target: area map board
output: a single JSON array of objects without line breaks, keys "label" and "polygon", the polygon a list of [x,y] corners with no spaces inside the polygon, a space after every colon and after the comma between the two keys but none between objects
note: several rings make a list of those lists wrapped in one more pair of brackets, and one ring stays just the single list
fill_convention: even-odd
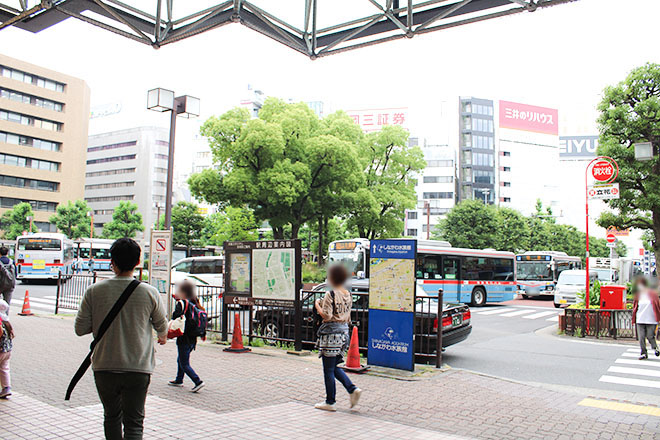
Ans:
[{"label": "area map board", "polygon": [[413,371],[414,367],[414,356],[413,332],[415,305],[415,288],[416,284],[414,267],[416,251],[416,240],[372,240],[370,244],[370,267],[368,345],[368,364]]},{"label": "area map board", "polygon": [[225,274],[225,301],[248,305],[254,304],[273,305],[295,302],[296,292],[302,287],[301,278],[301,251],[300,240],[270,240],[266,241],[224,242],[224,249],[226,265]]}]

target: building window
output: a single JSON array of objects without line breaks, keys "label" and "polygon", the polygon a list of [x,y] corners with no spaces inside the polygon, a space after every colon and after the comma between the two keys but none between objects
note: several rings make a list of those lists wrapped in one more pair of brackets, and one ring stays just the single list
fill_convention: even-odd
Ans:
[{"label": "building window", "polygon": [[155,156],[156,159],[168,160],[168,156],[169,155],[165,154],[156,153]]},{"label": "building window", "polygon": [[454,164],[453,160],[430,160],[428,161],[427,162],[427,167],[452,167],[453,169]]},{"label": "building window", "polygon": [[0,132],[0,142],[5,142],[5,143],[23,146],[27,146],[44,150],[49,151],[60,151],[61,145],[60,143],[45,140],[22,135],[4,132]]},{"label": "building window", "polygon": [[38,76],[5,66],[0,65],[0,75],[9,78],[26,83],[36,85],[36,86],[60,92],[64,91],[65,84]]},{"label": "building window", "polygon": [[473,148],[493,150],[494,146],[494,140],[492,136],[488,136],[472,135],[472,146]]},{"label": "building window", "polygon": [[169,142],[168,141],[160,140],[156,140],[155,143],[156,145],[165,146],[169,146]]},{"label": "building window", "polygon": [[472,153],[472,165],[476,166],[480,166],[493,167],[494,165],[494,158],[492,154],[486,153]]},{"label": "building window", "polygon": [[452,199],[453,197],[453,192],[424,192],[423,195],[423,199]]},{"label": "building window", "polygon": [[417,211],[409,211],[407,214],[407,218],[411,220],[417,219],[418,218]]},{"label": "building window", "polygon": [[511,152],[507,151],[502,151],[502,156],[509,157],[511,156]]},{"label": "building window", "polygon": [[474,183],[485,184],[493,184],[494,182],[494,172],[490,171],[478,170],[474,170]]},{"label": "building window", "polygon": [[407,229],[406,234],[406,236],[417,236],[417,229]]},{"label": "building window", "polygon": [[34,126],[38,128],[41,128],[52,131],[61,131],[62,125],[61,123],[44,119],[34,117],[14,112],[0,110],[0,120],[3,120],[20,124]]},{"label": "building window", "polygon": [[433,208],[428,208],[423,210],[423,216],[427,216],[428,211],[430,211],[430,215],[442,215],[448,213],[450,209],[448,208],[435,208],[431,207]]},{"label": "building window", "polygon": [[116,161],[131,160],[136,158],[136,154],[132,154],[130,155],[126,155],[109,157],[90,160],[87,160],[87,165],[94,164],[112,162]]},{"label": "building window", "polygon": [[94,215],[111,215],[115,212],[114,211],[113,209],[102,209],[100,210],[94,210]]},{"label": "building window", "polygon": [[123,187],[131,187],[135,186],[135,182],[134,181],[131,181],[127,182],[108,183],[104,184],[95,184],[85,185],[85,190],[105,189]]},{"label": "building window", "polygon": [[56,162],[52,162],[48,161],[29,158],[20,156],[16,156],[8,154],[4,154],[0,153],[0,164],[23,167],[28,168],[39,169],[49,171],[59,171],[60,164]]},{"label": "building window", "polygon": [[154,187],[166,187],[166,182],[160,181],[154,181],[153,184]]},{"label": "building window", "polygon": [[0,98],[4,98],[23,103],[29,104],[48,109],[60,112],[64,111],[63,110],[63,104],[58,102],[12,90],[4,88],[0,88]]},{"label": "building window", "polygon": [[506,172],[510,172],[511,170],[511,168],[507,166],[503,166],[505,167],[502,167],[502,171]]},{"label": "building window", "polygon": [[464,167],[463,170],[463,175],[462,180],[465,182],[472,182],[472,169],[468,167]]},{"label": "building window", "polygon": [[468,148],[472,146],[472,136],[468,133],[464,133],[462,134],[463,146]]},{"label": "building window", "polygon": [[472,106],[471,102],[465,101],[466,102],[462,102],[462,112],[465,113],[472,113]]},{"label": "building window", "polygon": [[493,202],[494,192],[494,191],[489,189],[475,188],[473,191],[473,198],[490,204]]},{"label": "building window", "polygon": [[452,183],[453,181],[453,176],[424,176],[423,179],[423,183]]},{"label": "building window", "polygon": [[462,121],[463,125],[463,129],[467,130],[471,130],[472,128],[472,118],[469,116],[463,116]]},{"label": "building window", "polygon": [[[471,129],[475,131],[485,132],[492,133],[493,131],[493,121],[489,119],[476,118],[472,118]],[[469,128],[463,127],[467,129]]]},{"label": "building window", "polygon": [[0,175],[0,185],[4,186],[22,188],[39,190],[46,191],[58,191],[59,187],[59,183],[50,181],[46,181],[34,179],[24,178],[4,175]]},{"label": "building window", "polygon": [[509,197],[503,197],[499,200],[501,200],[501,202],[507,203],[511,202],[511,198]]},{"label": "building window", "polygon": [[129,142],[125,142],[113,144],[98,146],[89,147],[87,150],[89,152],[102,151],[131,146],[137,145],[137,141],[127,141]]},{"label": "building window", "polygon": [[122,195],[118,196],[111,196],[97,197],[93,197],[85,198],[85,201],[90,202],[100,202],[115,201],[132,200],[134,199],[134,195]]},{"label": "building window", "polygon": [[156,173],[158,173],[167,174],[167,170],[166,168],[158,167],[154,167],[155,174]]},{"label": "building window", "polygon": [[502,182],[502,186],[507,187],[511,187],[511,182]]},{"label": "building window", "polygon": [[95,177],[111,175],[126,174],[131,173],[135,173],[136,169],[137,168],[120,168],[122,169],[108,170],[104,171],[88,172],[86,173],[86,177]]},{"label": "building window", "polygon": [[159,195],[154,195],[153,197],[153,201],[156,202],[164,202],[165,198],[165,196]]},{"label": "building window", "polygon": [[57,228],[56,225],[46,222],[40,222],[36,221],[35,220],[34,225],[38,228],[39,232],[57,232]]},{"label": "building window", "polygon": [[0,197],[0,208],[12,208],[17,204],[26,202],[30,204],[34,210],[42,211],[55,212],[58,203],[53,202],[39,201],[22,199],[5,197]]}]

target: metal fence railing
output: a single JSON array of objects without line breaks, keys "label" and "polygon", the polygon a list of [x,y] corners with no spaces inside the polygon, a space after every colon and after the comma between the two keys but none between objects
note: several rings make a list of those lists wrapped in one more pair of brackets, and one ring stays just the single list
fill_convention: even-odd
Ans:
[{"label": "metal fence railing", "polygon": [[636,332],[632,322],[632,310],[628,309],[622,310],[580,309],[573,309],[567,308],[564,313],[565,321],[563,325],[565,333],[572,336],[592,336],[598,338],[636,338]]}]

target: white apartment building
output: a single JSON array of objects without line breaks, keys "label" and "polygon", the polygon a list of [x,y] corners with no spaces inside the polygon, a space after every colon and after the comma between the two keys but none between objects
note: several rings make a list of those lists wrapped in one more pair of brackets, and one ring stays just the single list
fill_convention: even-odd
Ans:
[{"label": "white apartment building", "polygon": [[138,127],[90,136],[88,142],[84,197],[94,213],[95,234],[100,234],[104,224],[112,220],[112,215],[116,206],[123,200],[131,201],[137,204],[138,210],[142,215],[146,234],[156,222],[158,205],[164,213],[167,176],[168,154],[168,140],[169,134],[167,129],[155,127]]}]

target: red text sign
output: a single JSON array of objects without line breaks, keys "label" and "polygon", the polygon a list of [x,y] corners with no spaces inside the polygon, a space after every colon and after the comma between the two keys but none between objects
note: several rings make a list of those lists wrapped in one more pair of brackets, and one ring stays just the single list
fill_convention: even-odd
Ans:
[{"label": "red text sign", "polygon": [[613,234],[609,233],[606,238],[608,243],[613,243],[617,241],[617,237]]},{"label": "red text sign", "polygon": [[594,164],[592,170],[592,174],[595,180],[604,182],[609,180],[613,177],[615,172],[614,167],[610,162],[604,161],[599,161]]},{"label": "red text sign", "polygon": [[558,110],[554,109],[524,104],[505,101],[499,101],[499,127],[542,133],[554,135],[558,135]]},{"label": "red text sign", "polygon": [[385,108],[383,109],[349,110],[347,112],[350,117],[361,127],[363,131],[368,132],[377,131],[388,125],[398,125],[407,128],[408,110],[407,108]]}]

